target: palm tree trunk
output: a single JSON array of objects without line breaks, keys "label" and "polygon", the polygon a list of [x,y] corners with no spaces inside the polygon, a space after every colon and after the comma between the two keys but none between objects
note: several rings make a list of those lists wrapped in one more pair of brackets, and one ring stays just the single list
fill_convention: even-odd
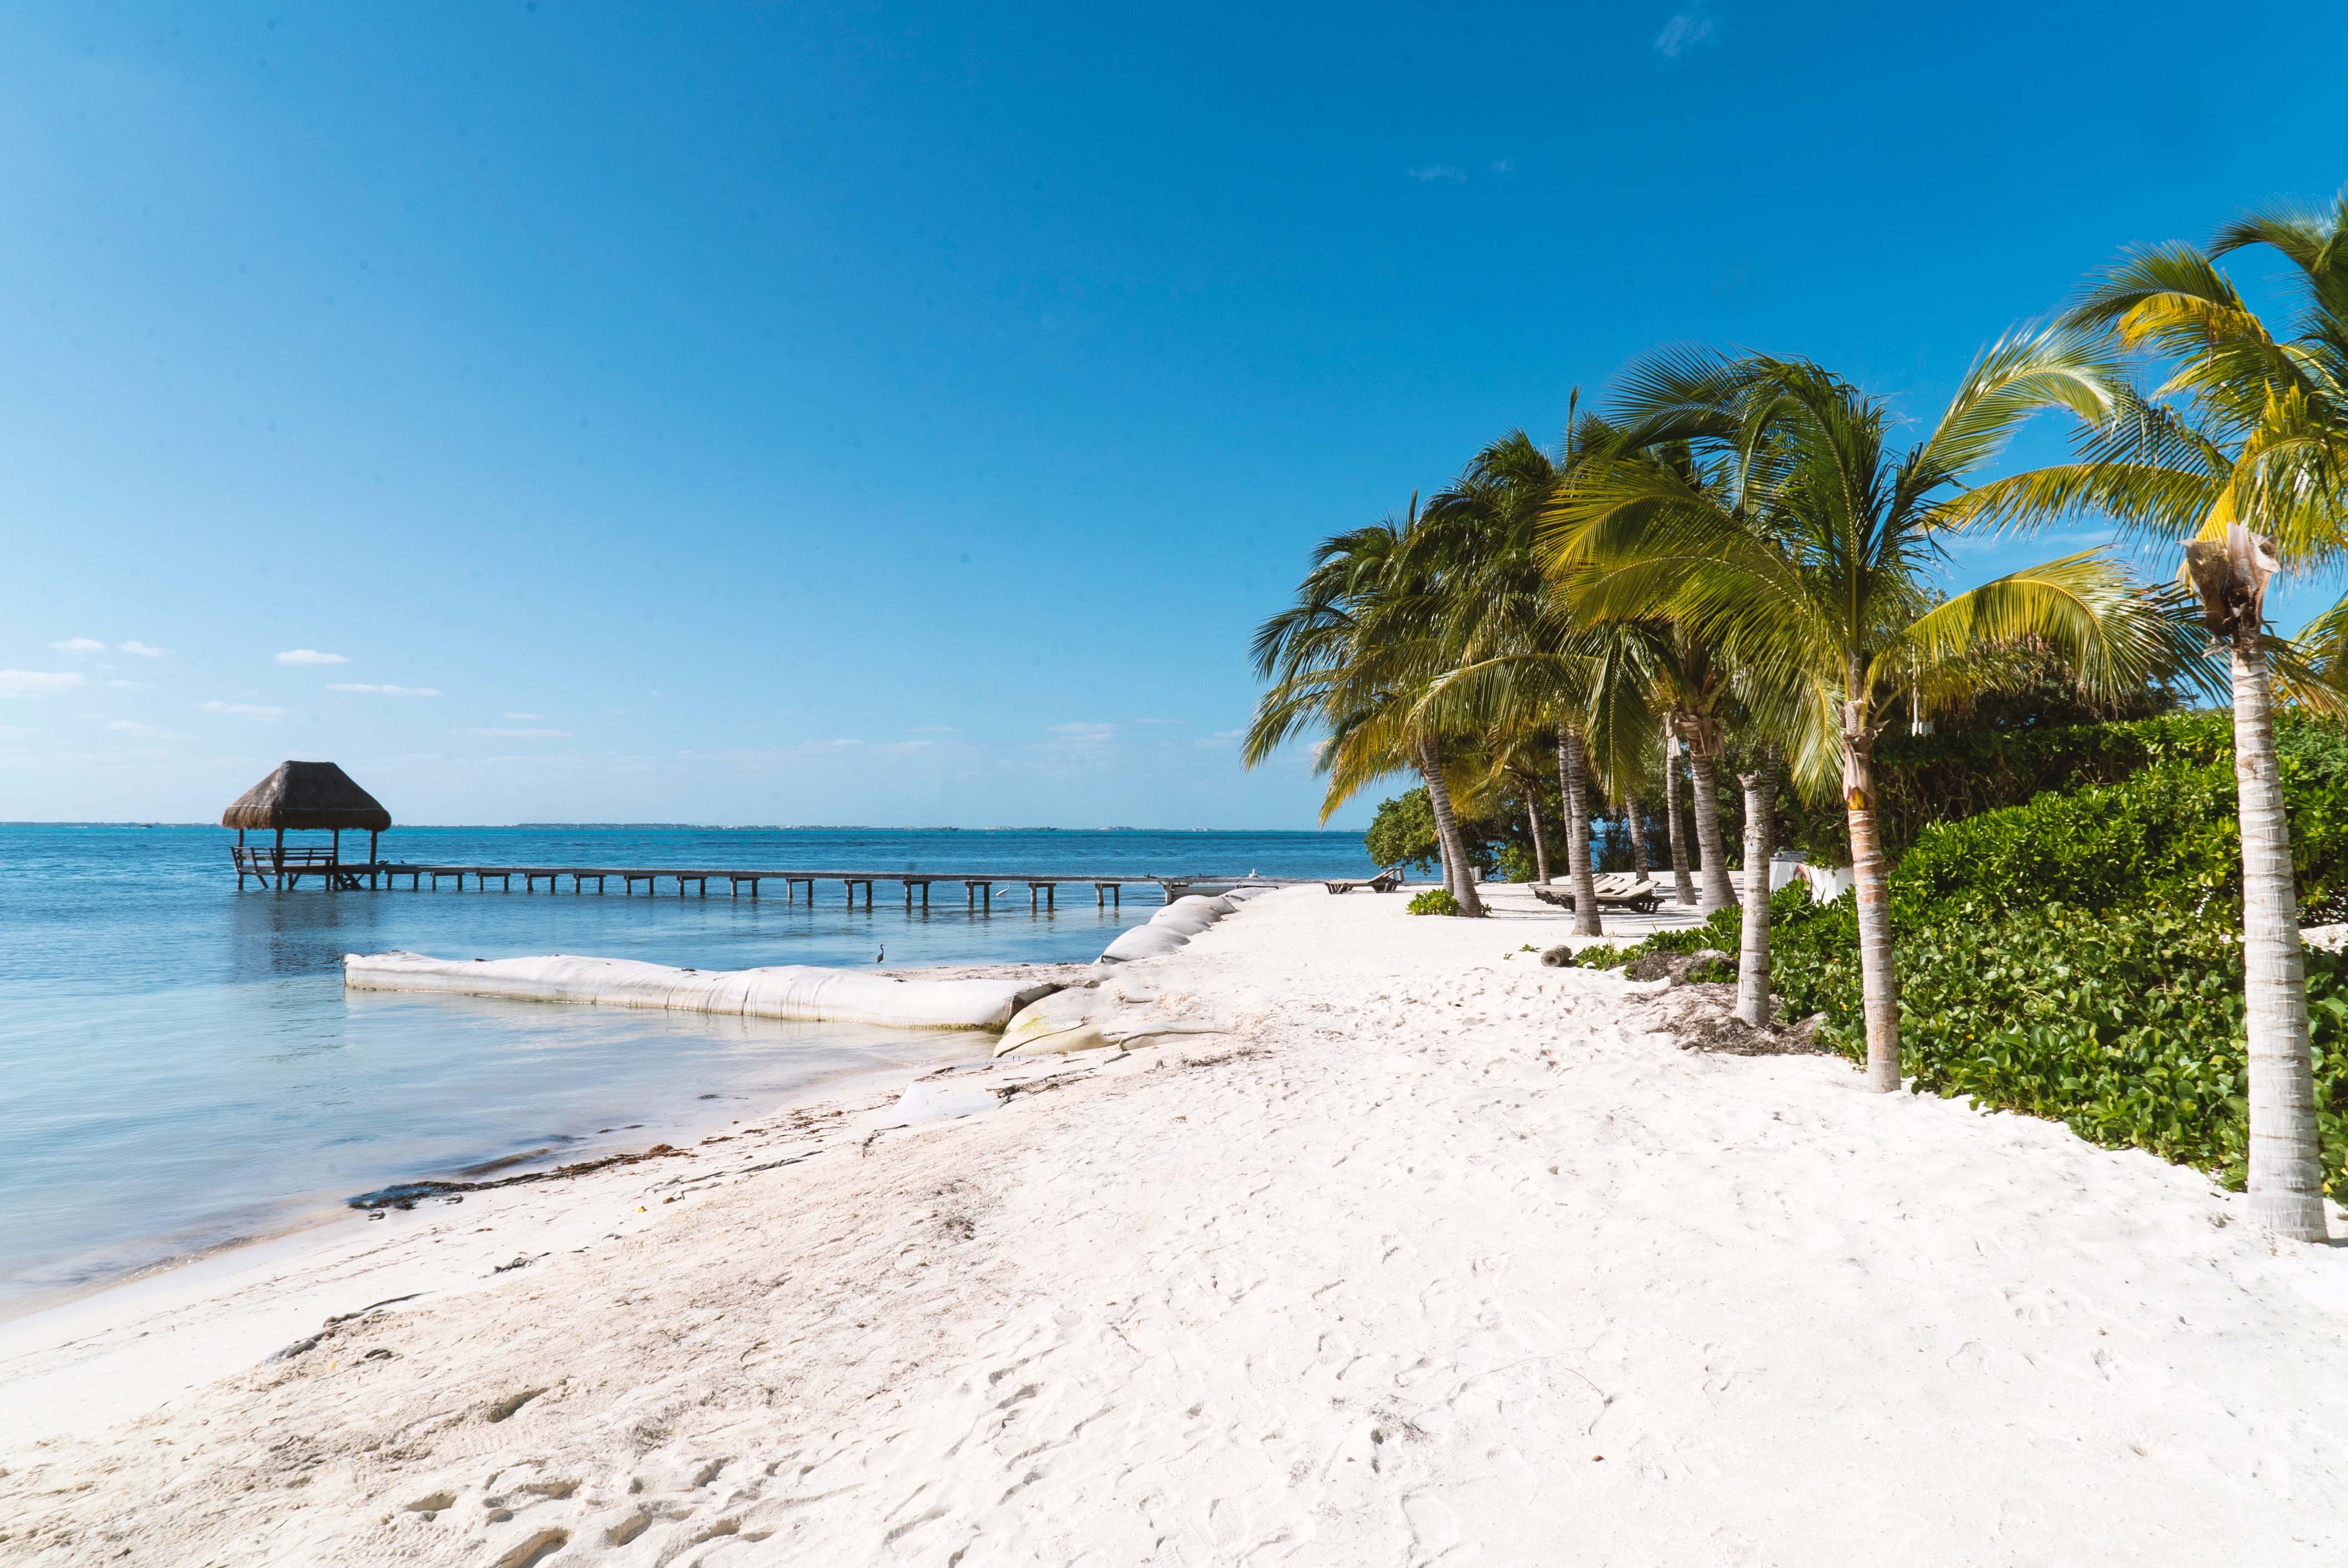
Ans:
[{"label": "palm tree trunk", "polygon": [[1447,884],[1464,916],[1481,917],[1486,913],[1477,892],[1463,838],[1459,831],[1435,746],[1430,742],[1422,747],[1421,767],[1427,784],[1431,807],[1436,818],[1439,841],[1444,845]]},{"label": "palm tree trunk", "polygon": [[1763,1028],[1771,1022],[1769,919],[1770,916],[1770,814],[1773,777],[1766,762],[1757,772],[1739,775],[1745,800],[1744,883],[1738,982],[1735,1015],[1748,1025]]},{"label": "palm tree trunk", "polygon": [[2252,1218],[2289,1240],[2321,1242],[2329,1238],[2322,1200],[2319,1124],[2315,1113],[2305,985],[2288,822],[2279,776],[2269,680],[2255,617],[2234,640],[2231,655],[2238,802],[2244,873],[2243,938],[2246,979],[2249,1124],[2248,1185]]},{"label": "palm tree trunk", "polygon": [[1537,882],[1545,886],[1550,882],[1549,859],[1538,800],[1540,780],[1536,777],[1529,781],[1522,781],[1525,784],[1529,829],[1535,856]]},{"label": "palm tree trunk", "polygon": [[1693,776],[1694,811],[1700,857],[1701,892],[1697,901],[1698,912],[1706,917],[1735,903],[1735,894],[1728,879],[1718,815],[1717,757],[1693,744],[1690,748],[1690,762]]},{"label": "palm tree trunk", "polygon": [[1635,794],[1625,794],[1625,821],[1631,839],[1633,872],[1643,880],[1646,880],[1650,869],[1644,825],[1641,819],[1639,800]]},{"label": "palm tree trunk", "polygon": [[1679,804],[1678,742],[1665,719],[1664,749],[1665,811],[1667,820],[1669,848],[1674,879],[1676,899],[1683,907],[1695,904],[1696,896],[1690,872]]},{"label": "palm tree trunk", "polygon": [[1603,927],[1597,903],[1591,851],[1591,830],[1587,799],[1585,757],[1580,735],[1569,727],[1560,727],[1558,745],[1559,762],[1568,821],[1568,856],[1570,882],[1574,901],[1573,935],[1603,935]]},{"label": "palm tree trunk", "polygon": [[1902,1083],[1897,983],[1889,913],[1888,872],[1878,834],[1871,774],[1871,736],[1847,731],[1844,737],[1844,778],[1848,824],[1851,842],[1868,1057],[1866,1088],[1881,1092],[1896,1091]]}]

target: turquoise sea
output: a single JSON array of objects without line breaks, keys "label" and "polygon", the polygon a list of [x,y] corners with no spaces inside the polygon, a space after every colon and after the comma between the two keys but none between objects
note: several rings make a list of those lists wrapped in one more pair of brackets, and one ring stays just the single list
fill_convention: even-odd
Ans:
[{"label": "turquoise sea", "polygon": [[[590,953],[714,969],[778,964],[903,967],[972,962],[1091,960],[1117,930],[1156,911],[1156,889],[1128,889],[1122,909],[1097,909],[1089,890],[1066,889],[1057,911],[1030,915],[1025,890],[1000,890],[991,917],[967,912],[959,885],[933,889],[932,908],[909,914],[886,883],[870,909],[848,909],[835,883],[815,903],[714,896],[427,891],[235,890],[226,831],[210,826],[0,824],[0,1316],[227,1243],[279,1231],[362,1191],[545,1150],[572,1159],[623,1142],[639,1146],[833,1079],[978,1052],[984,1040],[878,1029],[344,991],[341,956],[397,948],[454,958]],[[384,858],[420,863],[724,866],[993,873],[1369,875],[1358,834],[400,827],[384,837]]]}]

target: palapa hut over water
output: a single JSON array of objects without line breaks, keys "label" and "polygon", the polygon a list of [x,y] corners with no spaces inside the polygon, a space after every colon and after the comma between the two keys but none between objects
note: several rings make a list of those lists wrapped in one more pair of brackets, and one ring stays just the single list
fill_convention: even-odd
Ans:
[{"label": "palapa hut over water", "polygon": [[[222,814],[221,825],[239,830],[234,854],[240,890],[246,875],[258,876],[266,886],[273,877],[280,887],[294,885],[304,871],[324,875],[330,886],[357,886],[358,873],[374,873],[378,835],[393,825],[389,813],[334,763],[288,760],[232,804]],[[340,833],[345,830],[369,832],[369,848],[366,865],[345,867],[339,857]],[[329,849],[285,849],[284,836],[287,831],[325,831],[334,835]],[[273,847],[246,846],[246,831],[274,831]]]}]

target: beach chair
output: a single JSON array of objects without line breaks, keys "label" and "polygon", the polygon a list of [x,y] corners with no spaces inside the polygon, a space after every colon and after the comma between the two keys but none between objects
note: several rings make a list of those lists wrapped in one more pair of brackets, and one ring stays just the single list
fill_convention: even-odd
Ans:
[{"label": "beach chair", "polygon": [[[1660,906],[1661,893],[1655,882],[1634,872],[1606,874],[1594,878],[1594,892],[1600,907],[1626,907],[1639,914],[1651,914]],[[1568,910],[1576,907],[1570,888],[1536,887],[1532,891],[1544,902]]]},{"label": "beach chair", "polygon": [[1342,895],[1365,886],[1376,893],[1389,893],[1397,889],[1402,883],[1401,866],[1397,865],[1385,869],[1373,877],[1365,879],[1329,879],[1324,883],[1327,892],[1333,895]]}]

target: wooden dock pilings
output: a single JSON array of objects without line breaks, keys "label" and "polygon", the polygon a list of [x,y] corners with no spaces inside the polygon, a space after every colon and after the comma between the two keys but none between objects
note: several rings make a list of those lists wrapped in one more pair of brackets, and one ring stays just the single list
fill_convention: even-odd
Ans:
[{"label": "wooden dock pilings", "polygon": [[641,882],[647,896],[657,896],[662,882],[675,882],[676,897],[706,897],[712,880],[729,885],[732,897],[759,899],[762,882],[784,883],[787,903],[796,903],[803,887],[808,905],[814,906],[818,883],[841,883],[848,907],[855,907],[860,888],[864,908],[871,909],[875,883],[901,883],[905,910],[930,908],[932,885],[962,883],[970,912],[990,914],[995,886],[1025,886],[1032,913],[1056,910],[1057,886],[1090,885],[1096,889],[1097,907],[1119,907],[1125,887],[1158,887],[1169,904],[1198,886],[1281,886],[1309,879],[1284,877],[1019,873],[812,871],[755,868],[633,867],[451,865],[416,865],[381,861],[345,863],[322,851],[240,847],[233,853],[240,891],[248,876],[281,890],[298,886],[304,876],[317,876],[328,889],[362,890],[396,887],[404,876],[410,891],[438,890],[445,877],[464,892],[468,877],[484,893],[493,879],[505,893],[520,876],[525,894],[536,894],[542,880],[549,893],[560,892],[562,879],[571,879],[570,894],[581,896],[591,880],[603,895],[609,880],[621,880],[624,896],[633,896]]}]

